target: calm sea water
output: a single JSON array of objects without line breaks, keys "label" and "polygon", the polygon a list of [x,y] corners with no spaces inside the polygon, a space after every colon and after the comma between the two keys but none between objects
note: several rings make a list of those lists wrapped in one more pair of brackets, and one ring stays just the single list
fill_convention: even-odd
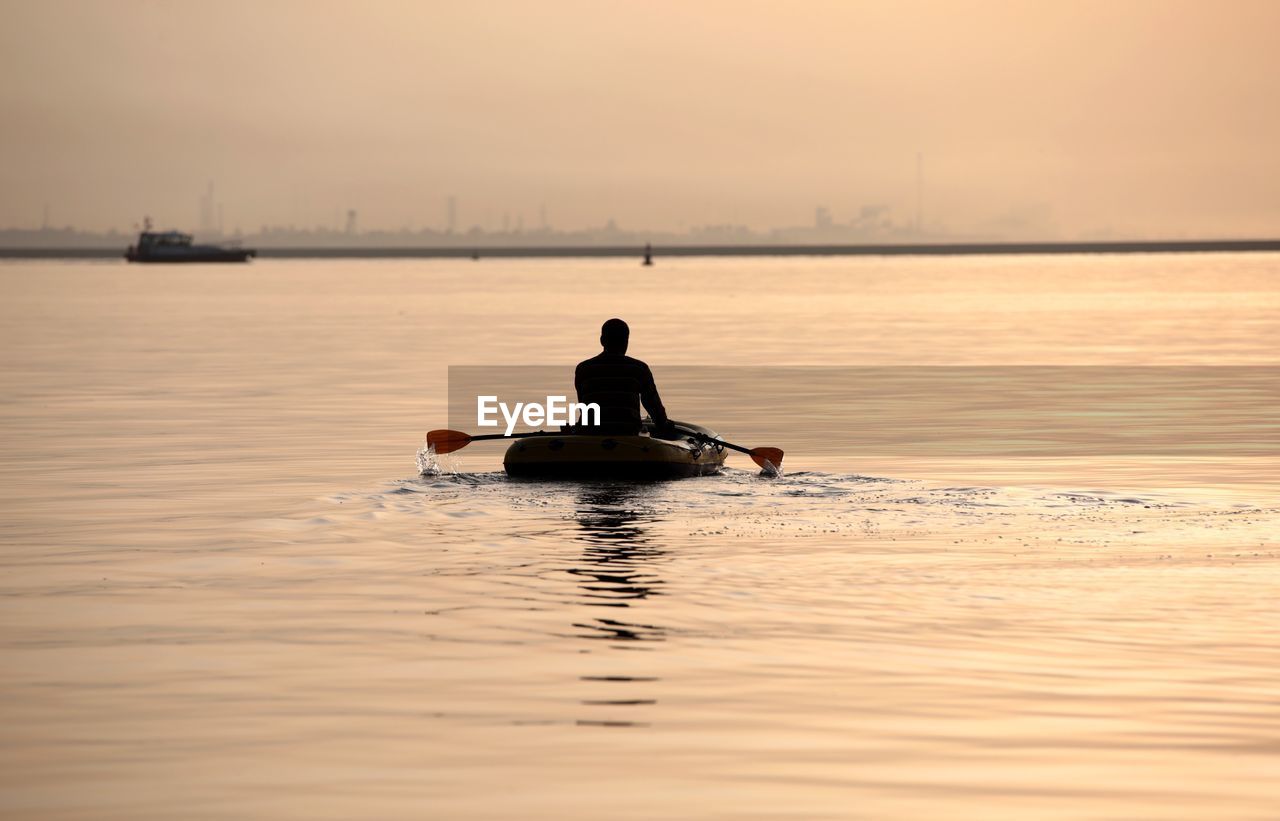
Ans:
[{"label": "calm sea water", "polygon": [[[0,722],[0,814],[52,818],[498,818],[1271,817],[1280,803],[1280,503],[1267,374],[1280,363],[1280,255],[1163,255],[914,259],[672,259],[643,270],[633,260],[259,261],[246,267],[141,267],[89,262],[0,263]],[[448,365],[571,365],[594,352],[600,320],[619,314],[633,325],[632,352],[673,375],[668,406],[735,439],[787,448],[786,475],[766,480],[736,457],[724,476],[644,485],[509,483],[500,472],[501,446],[474,444],[437,473],[420,476],[414,459],[425,431],[448,421]],[[1012,366],[1163,369],[1161,413],[1191,395],[1214,410],[1147,431],[1143,449],[1061,444],[1037,455],[945,448],[881,435],[900,418],[956,426],[927,391],[909,406],[872,405],[870,391],[851,388],[843,412],[876,436],[836,440],[775,384],[725,408],[676,379],[677,367],[862,368],[888,375],[926,366],[998,373]],[[964,428],[1016,412],[1022,399],[995,390],[994,410],[969,413]]]}]

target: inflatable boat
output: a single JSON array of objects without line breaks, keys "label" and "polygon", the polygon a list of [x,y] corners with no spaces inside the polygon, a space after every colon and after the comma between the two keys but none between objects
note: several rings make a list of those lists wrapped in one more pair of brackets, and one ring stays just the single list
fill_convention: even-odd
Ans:
[{"label": "inflatable boat", "polygon": [[653,479],[683,478],[718,473],[724,464],[727,450],[719,443],[706,440],[719,438],[713,431],[680,422],[683,435],[680,439],[658,439],[647,434],[614,436],[574,434],[552,434],[518,439],[509,446],[504,457],[504,468],[509,476],[526,478]]}]

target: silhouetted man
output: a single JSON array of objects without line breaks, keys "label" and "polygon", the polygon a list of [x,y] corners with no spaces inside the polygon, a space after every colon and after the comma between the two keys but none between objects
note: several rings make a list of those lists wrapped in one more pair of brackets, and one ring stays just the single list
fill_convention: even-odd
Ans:
[{"label": "silhouetted man", "polygon": [[649,367],[644,362],[626,355],[629,341],[629,328],[623,320],[615,318],[603,323],[600,340],[604,349],[602,353],[577,365],[575,373],[575,386],[579,403],[597,403],[601,409],[599,433],[614,435],[635,435],[641,431],[641,401],[655,424],[658,434],[664,437],[674,436]]}]

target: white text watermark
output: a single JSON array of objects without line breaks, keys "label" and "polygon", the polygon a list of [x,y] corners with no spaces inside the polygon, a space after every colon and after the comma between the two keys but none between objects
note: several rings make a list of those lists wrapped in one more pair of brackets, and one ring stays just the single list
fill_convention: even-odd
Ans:
[{"label": "white text watermark", "polygon": [[525,403],[517,402],[513,407],[499,401],[496,395],[479,395],[477,399],[476,425],[480,427],[498,427],[502,424],[497,417],[499,413],[506,424],[505,435],[511,436],[518,421],[529,427],[544,425],[560,426],[584,424],[598,426],[600,422],[600,406],[596,403],[569,402],[565,395],[547,396],[545,404],[534,402]]}]

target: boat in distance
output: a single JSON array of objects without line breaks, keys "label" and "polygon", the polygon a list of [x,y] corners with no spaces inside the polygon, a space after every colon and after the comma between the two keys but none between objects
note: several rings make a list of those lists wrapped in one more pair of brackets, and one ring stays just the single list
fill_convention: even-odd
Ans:
[{"label": "boat in distance", "polygon": [[192,235],[176,231],[152,231],[149,220],[139,236],[137,243],[129,246],[124,255],[127,261],[143,263],[200,263],[245,262],[256,255],[256,250],[215,245],[194,245]]}]

